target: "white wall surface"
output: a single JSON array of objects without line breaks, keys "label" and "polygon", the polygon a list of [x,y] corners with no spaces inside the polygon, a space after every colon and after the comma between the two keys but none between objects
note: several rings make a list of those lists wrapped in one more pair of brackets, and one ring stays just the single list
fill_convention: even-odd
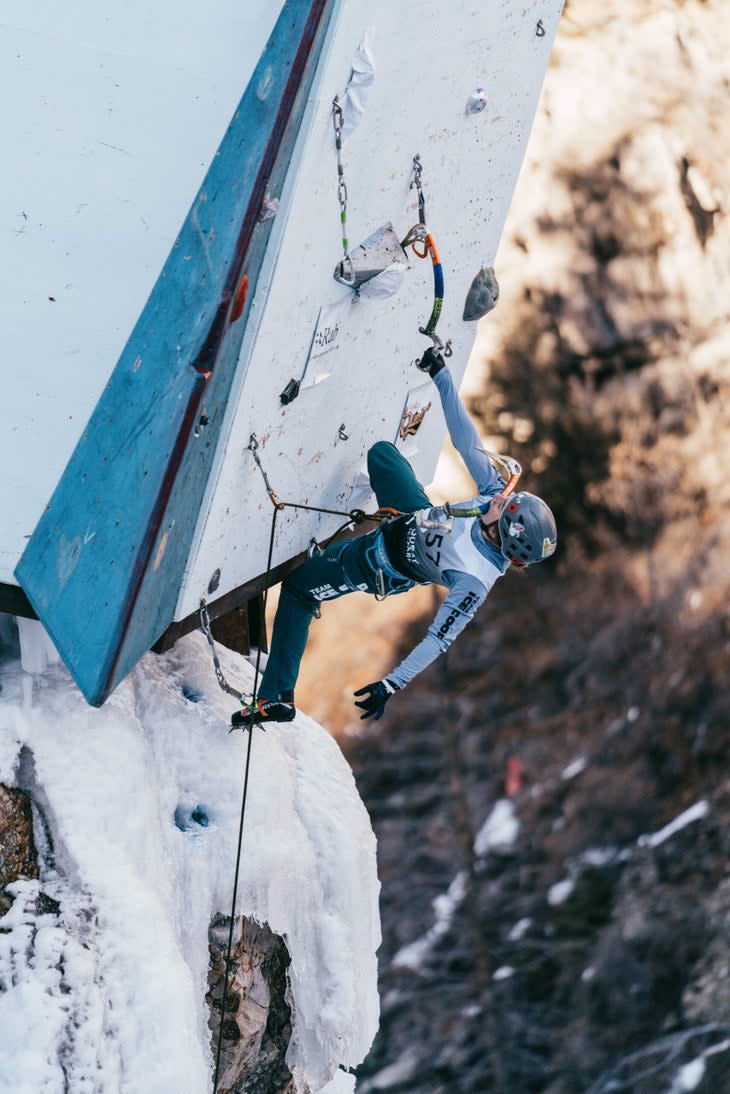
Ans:
[{"label": "white wall surface", "polygon": [[24,5],[0,0],[0,65],[3,87],[0,108],[4,153],[0,184],[0,225],[4,255],[0,267],[0,313],[3,333],[0,360],[5,418],[0,439],[0,581],[14,582],[12,571],[62,471],[158,275],[282,6],[279,0],[220,0],[205,6],[186,0],[149,0],[144,5],[115,0],[36,1]]}]

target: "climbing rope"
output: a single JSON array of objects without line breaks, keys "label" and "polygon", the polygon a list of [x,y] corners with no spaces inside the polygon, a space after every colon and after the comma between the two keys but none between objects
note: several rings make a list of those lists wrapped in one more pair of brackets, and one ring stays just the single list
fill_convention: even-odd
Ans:
[{"label": "climbing rope", "polygon": [[[260,675],[261,645],[259,640],[255,665],[253,692],[253,696],[248,725],[248,740],[246,754],[237,846],[232,899],[224,971],[224,982],[220,1013],[220,1022],[218,1034],[213,1090],[213,1094],[217,1093],[222,1053],[223,1030],[227,1007],[237,896],[239,882],[244,826],[251,761],[253,734],[253,713]],[[273,509],[267,560],[267,578],[271,571],[276,525],[279,509],[276,505]],[[230,694],[241,695],[228,686],[221,671],[218,675],[219,682]],[[208,634],[210,634],[210,625],[207,609],[201,608],[201,621],[204,610],[207,621]],[[264,592],[264,610],[265,612],[268,584]],[[208,638],[213,647],[212,635]],[[214,660],[217,659],[213,646]]]},{"label": "climbing rope", "polygon": [[409,188],[417,191],[419,218],[418,224],[411,228],[401,244],[404,251],[410,246],[417,258],[424,259],[430,255],[433,269],[434,285],[434,299],[431,314],[425,326],[419,327],[419,332],[431,338],[435,348],[447,357],[452,354],[450,340],[444,344],[435,331],[442,310],[444,297],[444,280],[442,263],[436,243],[426,224],[426,208],[422,180],[423,165],[419,153],[413,157],[412,168],[412,177]]},{"label": "climbing rope", "polygon": [[332,515],[345,516],[348,520],[329,538],[333,538],[351,524],[359,524],[366,521],[384,521],[400,514],[397,510],[385,507],[381,507],[372,514],[366,514],[363,510],[355,509],[349,511],[339,510],[297,502],[281,501],[271,485],[258,453],[259,443],[255,434],[251,434],[248,447],[262,475],[268,495],[274,506],[280,510],[287,508],[298,509]]}]

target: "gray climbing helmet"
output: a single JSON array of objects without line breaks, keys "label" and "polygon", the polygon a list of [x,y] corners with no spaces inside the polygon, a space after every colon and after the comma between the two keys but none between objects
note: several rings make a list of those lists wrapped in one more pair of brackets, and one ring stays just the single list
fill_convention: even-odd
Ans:
[{"label": "gray climbing helmet", "polygon": [[526,491],[520,491],[509,497],[499,519],[499,528],[502,554],[510,561],[520,565],[528,565],[542,561],[553,554],[557,545],[557,530],[552,512],[542,499]]}]

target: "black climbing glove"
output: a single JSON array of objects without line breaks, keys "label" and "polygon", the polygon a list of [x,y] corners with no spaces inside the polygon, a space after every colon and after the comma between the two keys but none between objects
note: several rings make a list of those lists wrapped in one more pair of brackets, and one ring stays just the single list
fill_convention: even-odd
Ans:
[{"label": "black climbing glove", "polygon": [[445,362],[441,353],[434,347],[429,347],[425,352],[422,358],[417,363],[417,367],[422,371],[428,373],[431,378],[434,378],[437,373],[445,367]]},{"label": "black climbing glove", "polygon": [[385,679],[369,684],[353,693],[357,696],[364,696],[363,700],[354,704],[363,711],[361,720],[373,717],[376,722],[384,713],[385,706],[390,696],[401,688],[390,680]]}]

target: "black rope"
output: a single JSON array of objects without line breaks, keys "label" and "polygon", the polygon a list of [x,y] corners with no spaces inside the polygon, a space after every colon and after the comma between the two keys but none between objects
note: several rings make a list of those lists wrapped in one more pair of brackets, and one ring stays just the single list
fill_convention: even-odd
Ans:
[{"label": "black rope", "polygon": [[[243,788],[231,909],[225,964],[223,997],[222,997],[213,1088],[213,1094],[217,1092],[222,1052],[223,1029],[228,995],[238,885],[248,787],[253,736],[253,714],[256,702],[260,671],[261,645],[259,640],[255,667],[253,696],[248,725],[248,741],[245,764]],[[279,507],[275,505],[273,510],[266,573],[267,581],[271,570],[277,517],[279,512]],[[265,613],[268,590],[268,584],[263,595],[263,608]]]},{"label": "black rope", "polygon": [[275,504],[281,508],[293,508],[333,515],[343,516],[347,516],[349,519],[347,523],[358,523],[366,519],[381,519],[377,517],[368,518],[362,510],[343,511],[326,508],[300,503],[285,502],[281,501],[277,498]]}]

